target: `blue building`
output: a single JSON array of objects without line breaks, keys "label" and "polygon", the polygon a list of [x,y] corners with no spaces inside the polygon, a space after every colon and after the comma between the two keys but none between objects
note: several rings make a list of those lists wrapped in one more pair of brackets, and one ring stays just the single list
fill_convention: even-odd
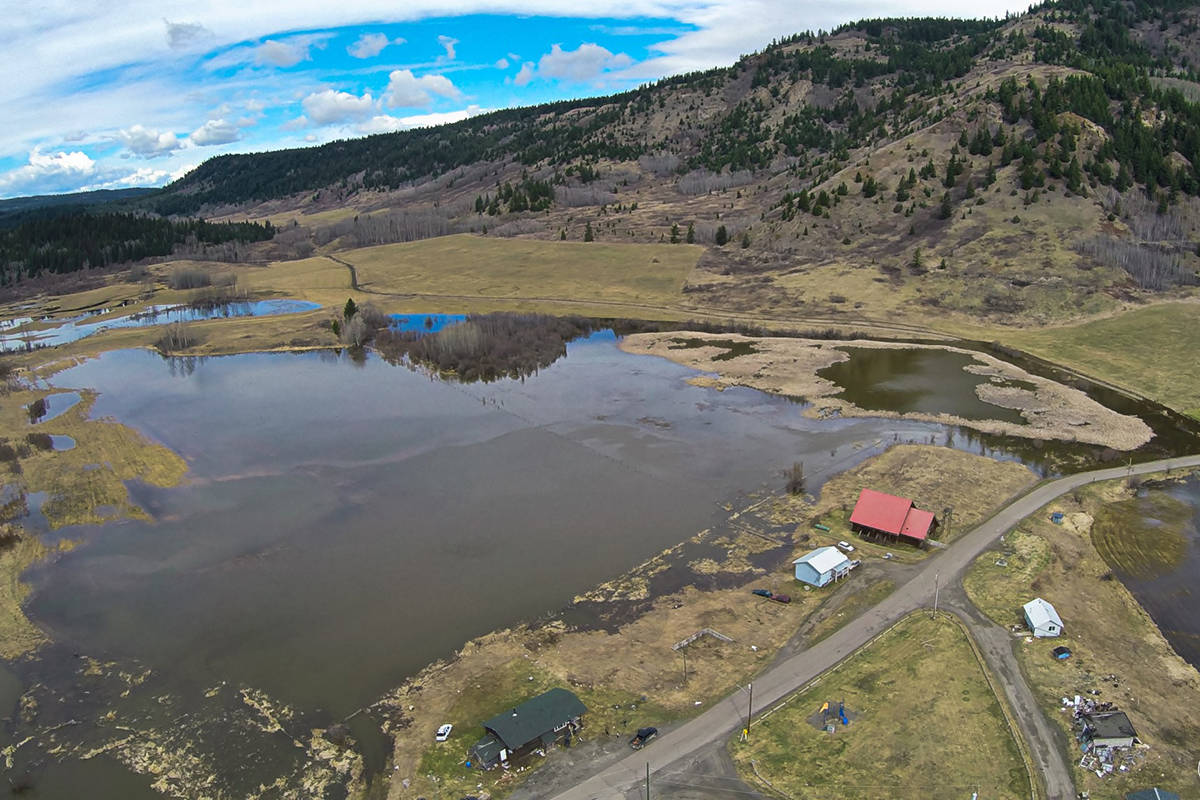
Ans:
[{"label": "blue building", "polygon": [[853,565],[849,558],[835,547],[827,546],[813,550],[793,562],[795,570],[795,578],[812,586],[821,587],[848,575]]}]

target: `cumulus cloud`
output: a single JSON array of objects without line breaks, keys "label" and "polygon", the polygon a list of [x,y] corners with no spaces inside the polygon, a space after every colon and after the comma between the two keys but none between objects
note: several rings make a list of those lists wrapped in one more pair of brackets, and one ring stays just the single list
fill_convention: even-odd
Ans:
[{"label": "cumulus cloud", "polygon": [[368,34],[362,34],[356,42],[347,48],[347,52],[355,58],[362,59],[371,58],[378,55],[384,49],[390,45],[399,45],[405,42],[404,38],[391,39],[383,33],[372,33]]},{"label": "cumulus cloud", "polygon": [[524,86],[531,82],[535,76],[536,65],[532,62],[525,62],[512,81],[518,86]]},{"label": "cumulus cloud", "polygon": [[506,70],[510,67],[510,63],[508,59],[502,57],[495,62],[495,67],[500,70]]},{"label": "cumulus cloud", "polygon": [[135,124],[129,128],[118,131],[115,138],[136,155],[147,158],[164,155],[178,149],[182,144],[174,133],[148,129],[139,124]]},{"label": "cumulus cloud", "polygon": [[304,98],[301,104],[308,119],[319,125],[361,119],[371,114],[376,108],[376,104],[370,93],[365,93],[360,97],[350,93],[328,89],[321,92],[313,93]]},{"label": "cumulus cloud", "polygon": [[192,22],[174,22],[164,19],[163,21],[166,28],[166,39],[169,47],[176,50],[183,49],[212,37],[213,33],[201,24]]},{"label": "cumulus cloud", "polygon": [[420,127],[428,127],[455,122],[489,111],[475,103],[463,109],[449,112],[438,112],[400,117],[389,115],[376,115],[358,124],[355,129],[358,133],[366,135],[404,130]]},{"label": "cumulus cloud", "polygon": [[384,94],[384,101],[390,107],[418,107],[431,105],[433,95],[454,99],[461,97],[461,93],[448,78],[441,75],[428,75],[417,77],[408,69],[392,71],[389,76],[389,82]]},{"label": "cumulus cloud", "polygon": [[446,35],[438,35],[438,41],[445,50],[445,58],[449,60],[454,60],[456,57],[456,45],[460,42],[458,40]]},{"label": "cumulus cloud", "polygon": [[48,153],[44,154],[36,146],[30,153],[26,165],[0,175],[0,194],[5,194],[22,191],[35,186],[37,191],[58,191],[65,187],[72,187],[79,179],[94,174],[96,167],[95,162],[82,151]]},{"label": "cumulus cloud", "polygon": [[230,143],[239,140],[241,136],[238,126],[223,119],[209,120],[190,135],[190,139],[196,146],[211,146]]},{"label": "cumulus cloud", "polygon": [[595,80],[607,71],[628,68],[634,60],[624,53],[614,54],[602,46],[592,43],[583,43],[575,51],[565,50],[558,44],[553,44],[550,51],[539,59],[537,70],[539,75],[551,78],[583,82]]}]

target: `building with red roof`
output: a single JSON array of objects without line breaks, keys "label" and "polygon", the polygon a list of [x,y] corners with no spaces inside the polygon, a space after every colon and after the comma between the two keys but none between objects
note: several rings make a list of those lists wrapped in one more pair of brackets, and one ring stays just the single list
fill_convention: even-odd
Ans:
[{"label": "building with red roof", "polygon": [[917,509],[912,500],[864,488],[850,517],[851,528],[860,534],[898,538],[920,546],[925,542],[936,528],[937,522],[932,512]]}]

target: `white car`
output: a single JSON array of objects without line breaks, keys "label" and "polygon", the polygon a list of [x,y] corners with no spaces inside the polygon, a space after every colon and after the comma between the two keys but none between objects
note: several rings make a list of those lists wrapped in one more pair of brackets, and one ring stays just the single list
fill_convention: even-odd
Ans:
[{"label": "white car", "polygon": [[837,542],[837,547],[844,552],[849,553],[854,552],[855,548],[852,544],[844,540]]},{"label": "white car", "polygon": [[447,741],[453,729],[453,725],[448,723],[440,726],[437,730],[435,736],[435,742],[443,742]]}]

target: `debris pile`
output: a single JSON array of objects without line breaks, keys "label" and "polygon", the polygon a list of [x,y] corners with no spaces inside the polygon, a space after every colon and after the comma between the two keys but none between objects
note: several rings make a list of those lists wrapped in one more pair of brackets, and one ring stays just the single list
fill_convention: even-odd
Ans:
[{"label": "debris pile", "polygon": [[[1135,768],[1145,757],[1148,747],[1139,741],[1135,730],[1127,715],[1112,702],[1093,699],[1101,693],[1099,689],[1090,689],[1071,698],[1062,697],[1062,711],[1071,713],[1078,743],[1083,754],[1079,763],[1081,768],[1094,772],[1100,779],[1117,772],[1127,772]],[[1119,679],[1114,675],[1109,675],[1103,679],[1119,687]]]}]

